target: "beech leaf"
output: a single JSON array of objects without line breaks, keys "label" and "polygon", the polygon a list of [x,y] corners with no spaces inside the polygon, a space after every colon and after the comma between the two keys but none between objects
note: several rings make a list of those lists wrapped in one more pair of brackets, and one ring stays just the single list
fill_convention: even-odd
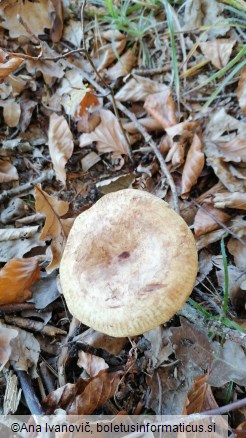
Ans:
[{"label": "beech leaf", "polygon": [[40,186],[36,186],[35,189],[36,206],[36,210],[42,213],[46,216],[46,220],[40,237],[41,240],[48,240],[52,239],[51,246],[52,255],[52,259],[46,270],[50,272],[58,267],[62,256],[68,232],[67,225],[67,219],[61,219],[62,216],[66,214],[69,208],[69,203],[61,200],[59,200],[55,197],[47,194],[46,192],[42,190]]},{"label": "beech leaf", "polygon": [[97,150],[102,153],[113,152],[113,156],[117,156],[120,154],[128,155],[128,145],[125,138],[123,134],[119,123],[115,115],[109,110],[102,109],[100,110],[101,122],[96,128],[94,132],[82,134],[80,137],[80,147],[84,147],[90,145],[93,141],[97,142]]},{"label": "beech leaf", "polygon": [[103,358],[94,355],[83,351],[79,351],[78,355],[79,359],[77,363],[78,366],[85,369],[85,370],[90,377],[94,377],[98,375],[100,371],[104,370],[108,368],[108,366]]},{"label": "beech leaf", "polygon": [[2,370],[5,365],[8,361],[11,353],[11,347],[10,343],[12,339],[18,336],[18,331],[14,329],[6,327],[1,324],[0,325],[0,371]]},{"label": "beech leaf", "polygon": [[237,209],[246,210],[246,193],[236,192],[232,193],[228,192],[223,192],[225,193],[216,193],[213,197],[213,203],[216,208],[233,208]]},{"label": "beech leaf", "polygon": [[132,102],[144,101],[148,95],[155,93],[159,93],[164,90],[165,91],[167,87],[166,85],[157,82],[145,77],[141,76],[134,75],[134,77],[127,82],[119,91],[115,96],[116,99],[120,101],[134,101]]},{"label": "beech leaf", "polygon": [[[194,220],[194,228],[195,236],[198,237],[209,232],[216,230],[220,228],[221,228],[220,222],[224,223],[228,221],[230,219],[230,215],[220,210],[213,207],[212,205],[205,203],[203,208],[199,208]],[[219,222],[218,223],[216,220],[217,218]]]},{"label": "beech leaf", "polygon": [[1,83],[3,79],[7,77],[7,76],[18,68],[23,61],[23,59],[16,57],[12,57],[1,49],[0,50],[0,83]]},{"label": "beech leaf", "polygon": [[187,403],[185,410],[185,415],[190,415],[190,414],[202,412],[206,410],[213,409],[219,407],[213,395],[211,387],[207,382],[208,374],[206,374],[199,376],[195,378],[193,386],[188,394]]},{"label": "beech leaf", "polygon": [[228,142],[220,142],[216,143],[218,149],[221,153],[224,158],[225,161],[244,162],[245,164],[246,160],[246,139],[244,138],[235,137],[235,138]]},{"label": "beech leaf", "polygon": [[195,134],[192,143],[188,152],[182,175],[182,186],[181,191],[182,195],[186,194],[186,193],[190,192],[191,188],[195,185],[202,171],[205,161],[204,154],[202,151],[203,146],[201,140],[197,134]]},{"label": "beech leaf", "polygon": [[37,260],[33,258],[27,258],[25,259],[12,259],[1,269],[0,274],[0,305],[16,303],[20,303],[24,302],[31,297],[31,293],[29,289],[32,284],[39,279],[40,275],[40,271]]},{"label": "beech leaf", "polygon": [[14,166],[7,160],[0,159],[0,183],[10,182],[12,181],[16,181],[19,179],[16,167]]},{"label": "beech leaf", "polygon": [[65,186],[66,181],[66,177],[65,166],[68,160],[72,156],[74,146],[73,141],[73,137],[67,122],[64,116],[59,116],[54,112],[50,117],[50,122],[48,134],[48,141],[50,154],[56,175],[56,178],[62,182]]},{"label": "beech leaf", "polygon": [[208,378],[208,383],[212,386],[219,387],[230,381],[232,381],[239,385],[244,386],[246,385],[246,358],[245,353],[242,347],[238,344],[230,340],[226,340],[223,345],[223,346],[218,343],[213,343],[214,349],[217,345],[216,351],[214,351],[214,359],[212,363],[210,374]]},{"label": "beech leaf", "polygon": [[177,124],[178,122],[175,112],[175,105],[172,96],[170,87],[166,87],[166,89],[159,93],[148,95],[145,101],[144,107],[151,116],[165,129]]},{"label": "beech leaf", "polygon": [[200,43],[200,47],[205,57],[210,61],[211,61],[214,66],[219,69],[226,66],[230,58],[233,46],[235,45],[235,41],[229,40],[231,39],[221,38],[222,39],[217,39],[213,41],[209,41]]}]

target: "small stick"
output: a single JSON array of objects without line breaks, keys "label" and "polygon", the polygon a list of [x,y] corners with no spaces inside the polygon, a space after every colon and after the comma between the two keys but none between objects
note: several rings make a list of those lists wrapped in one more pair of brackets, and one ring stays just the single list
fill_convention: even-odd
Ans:
[{"label": "small stick", "polygon": [[33,180],[25,184],[24,184],[12,189],[3,191],[0,195],[0,203],[24,192],[30,190],[37,184],[41,183],[45,181],[50,181],[53,179],[54,175],[54,170],[50,169],[48,171],[44,171],[40,176]]},{"label": "small stick", "polygon": [[18,377],[25,399],[27,405],[32,415],[41,415],[45,414],[36,395],[34,391],[30,376],[28,375],[26,371],[20,370],[19,370],[14,366],[13,365],[14,370]]},{"label": "small stick", "polygon": [[59,385],[60,387],[65,385],[66,383],[66,377],[65,373],[66,363],[69,357],[69,350],[67,345],[71,337],[73,337],[77,330],[81,324],[81,322],[75,318],[73,316],[73,318],[70,324],[69,331],[62,347],[60,355],[58,359],[57,365],[58,371],[58,377]]}]

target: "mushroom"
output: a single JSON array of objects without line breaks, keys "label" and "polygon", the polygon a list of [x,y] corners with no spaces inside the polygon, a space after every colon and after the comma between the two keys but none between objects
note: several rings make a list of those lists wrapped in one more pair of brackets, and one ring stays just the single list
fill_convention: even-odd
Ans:
[{"label": "mushroom", "polygon": [[60,265],[60,277],[63,293],[71,314],[86,325],[109,335],[121,337],[138,335],[150,330],[167,321],[181,308],[193,289],[198,267],[196,246],[192,233],[182,218],[170,208],[167,203],[151,194],[139,190],[127,189],[105,195],[90,208],[77,217],[71,229]]}]

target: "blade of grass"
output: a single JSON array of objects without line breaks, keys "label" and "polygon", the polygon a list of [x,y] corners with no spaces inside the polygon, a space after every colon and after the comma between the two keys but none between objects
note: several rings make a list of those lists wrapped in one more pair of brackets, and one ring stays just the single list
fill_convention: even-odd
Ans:
[{"label": "blade of grass", "polygon": [[196,302],[191,298],[189,298],[188,301],[191,305],[206,317],[208,318],[215,319],[218,317],[216,316],[215,316],[210,313],[203,308],[200,304]]},{"label": "blade of grass", "polygon": [[235,67],[232,71],[222,82],[216,89],[212,94],[205,104],[202,108],[202,111],[206,110],[212,102],[220,92],[233,77],[240,71],[242,67],[246,65],[246,60],[244,60]]},{"label": "blade of grass", "polygon": [[224,317],[227,314],[228,310],[229,290],[229,281],[228,268],[226,252],[225,247],[224,237],[222,237],[221,242],[221,251],[223,259],[224,279],[224,295],[222,303],[222,308]]},{"label": "blade of grass", "polygon": [[178,66],[176,49],[174,33],[174,26],[172,14],[172,10],[168,0],[161,0],[165,8],[165,9],[169,31],[170,36],[171,46],[172,61],[174,78],[175,88],[177,96],[178,105],[179,105],[180,99],[180,88],[179,73]]}]

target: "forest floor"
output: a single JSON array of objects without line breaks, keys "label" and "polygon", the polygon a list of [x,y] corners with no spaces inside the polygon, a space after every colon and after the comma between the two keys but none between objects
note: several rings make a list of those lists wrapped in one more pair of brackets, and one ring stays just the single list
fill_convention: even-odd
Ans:
[{"label": "forest floor", "polygon": [[[232,435],[246,436],[246,296],[246,167],[246,4],[244,0],[188,0],[184,1],[152,0],[79,1],[75,0],[3,0],[0,4],[0,118],[0,186],[0,312],[1,414],[52,414],[59,408],[70,414],[87,415],[162,414],[189,415],[210,410],[215,414],[227,413]],[[195,237],[199,262],[198,272],[193,292],[183,308],[169,321],[142,335],[121,338],[106,335],[82,324],[69,313],[59,280],[59,267],[70,230],[76,217],[89,209],[104,195],[129,188],[150,193],[167,202],[185,221]]]}]

